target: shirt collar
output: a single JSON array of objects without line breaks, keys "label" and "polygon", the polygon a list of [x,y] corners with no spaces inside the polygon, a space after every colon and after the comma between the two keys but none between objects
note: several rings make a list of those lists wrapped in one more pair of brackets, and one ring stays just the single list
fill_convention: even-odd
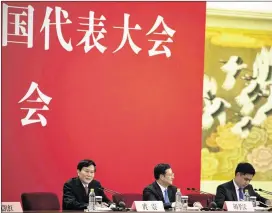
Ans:
[{"label": "shirt collar", "polygon": [[81,182],[84,188],[88,187],[89,184],[88,184]]},{"label": "shirt collar", "polygon": [[164,192],[167,188],[166,186],[166,188],[161,185],[157,182],[157,183],[160,187],[163,193],[164,193]]},{"label": "shirt collar", "polygon": [[240,190],[238,189],[240,188],[235,182],[233,178],[233,183],[235,187],[236,190]]}]

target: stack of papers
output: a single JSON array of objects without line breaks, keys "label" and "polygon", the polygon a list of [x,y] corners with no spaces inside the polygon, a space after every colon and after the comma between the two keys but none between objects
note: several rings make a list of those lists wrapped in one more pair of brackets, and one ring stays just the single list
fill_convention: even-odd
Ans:
[{"label": "stack of papers", "polygon": [[[113,210],[107,207],[95,207],[97,208],[93,211],[90,212],[106,212],[111,211]],[[89,212],[88,209],[85,209],[84,212]]]}]

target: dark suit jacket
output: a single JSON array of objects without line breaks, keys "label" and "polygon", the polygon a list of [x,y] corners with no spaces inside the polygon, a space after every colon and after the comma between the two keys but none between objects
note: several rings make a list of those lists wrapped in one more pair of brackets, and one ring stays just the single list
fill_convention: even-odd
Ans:
[{"label": "dark suit jacket", "polygon": [[177,187],[173,186],[169,186],[167,187],[169,200],[171,202],[170,204],[165,203],[163,194],[162,193],[161,189],[157,182],[156,181],[146,187],[143,191],[143,201],[163,201],[164,205],[164,208],[171,208],[171,204],[173,202],[175,202],[175,195],[177,191]]},{"label": "dark suit jacket", "polygon": [[[78,177],[69,180],[64,184],[63,191],[63,202],[62,206],[63,210],[83,210],[87,208],[88,204],[89,197],[86,194],[84,187],[82,183]],[[102,201],[107,203],[111,203],[111,202],[104,193],[104,191],[99,189],[101,186],[100,182],[96,180],[92,180],[92,182],[88,184],[89,192],[87,193],[90,193],[90,189],[93,188],[96,196],[102,196]]]},{"label": "dark suit jacket", "polygon": [[[230,181],[225,183],[218,186],[217,189],[216,193],[215,200],[216,203],[219,208],[222,208],[224,204],[224,201],[238,201],[238,200],[233,180]],[[259,201],[265,203],[267,199],[261,196],[256,192],[254,190],[251,184],[248,185],[248,186],[244,188],[244,192],[247,189],[251,197],[252,196],[256,196],[258,202]]]}]

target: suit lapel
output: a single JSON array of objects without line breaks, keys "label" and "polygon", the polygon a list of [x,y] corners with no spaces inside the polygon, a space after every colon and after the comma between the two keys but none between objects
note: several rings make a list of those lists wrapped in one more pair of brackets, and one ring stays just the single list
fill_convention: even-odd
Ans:
[{"label": "suit lapel", "polygon": [[160,197],[158,198],[164,202],[162,203],[166,202],[164,200],[164,196],[163,195],[160,187],[156,181],[153,183],[153,185],[157,195]]},{"label": "suit lapel", "polygon": [[232,194],[234,201],[238,201],[236,190],[235,186],[234,185],[233,181],[230,181],[230,189],[232,190],[229,190],[233,193]]},{"label": "suit lapel", "polygon": [[87,196],[86,193],[85,189],[82,183],[79,178],[77,178],[76,183],[78,190],[79,191],[81,195],[83,195]]},{"label": "suit lapel", "polygon": [[169,186],[167,190],[168,191],[168,195],[170,203],[173,199],[172,200],[173,197],[173,192],[174,191],[170,190]]},{"label": "suit lapel", "polygon": [[96,187],[97,188],[94,180],[93,180],[89,183],[88,187],[89,191],[90,194],[90,189],[93,188],[94,190],[95,191],[96,191]]}]

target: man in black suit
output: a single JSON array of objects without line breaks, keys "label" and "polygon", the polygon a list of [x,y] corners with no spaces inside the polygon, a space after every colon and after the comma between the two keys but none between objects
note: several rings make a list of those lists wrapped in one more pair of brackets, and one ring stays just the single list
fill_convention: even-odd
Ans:
[{"label": "man in black suit", "polygon": [[62,206],[63,210],[82,210],[86,209],[88,205],[90,189],[94,189],[95,195],[98,196],[102,196],[102,202],[107,203],[105,204],[110,204],[111,202],[104,193],[104,191],[100,188],[102,187],[99,181],[95,180],[94,179],[95,174],[96,170],[96,163],[91,160],[87,160],[87,159],[79,162],[77,168],[78,177],[72,178],[65,183],[63,189],[63,202]]},{"label": "man in black suit", "polygon": [[171,204],[176,201],[175,200],[175,195],[177,191],[177,187],[173,186],[172,183],[174,178],[174,174],[169,164],[159,164],[155,166],[154,170],[154,174],[155,182],[154,182],[146,187],[143,191],[143,201],[162,201],[164,204],[164,208],[166,209],[171,208]]},{"label": "man in black suit", "polygon": [[249,184],[255,174],[255,170],[253,166],[251,164],[247,163],[239,163],[235,171],[235,175],[234,179],[230,181],[220,185],[217,188],[215,199],[218,208],[222,208],[224,204],[225,201],[235,201],[244,200],[244,193],[247,189],[251,197],[252,196],[256,196],[257,200],[257,201],[261,201],[261,202],[266,204],[270,204],[269,200],[261,196],[256,192],[254,190],[251,184]]}]

